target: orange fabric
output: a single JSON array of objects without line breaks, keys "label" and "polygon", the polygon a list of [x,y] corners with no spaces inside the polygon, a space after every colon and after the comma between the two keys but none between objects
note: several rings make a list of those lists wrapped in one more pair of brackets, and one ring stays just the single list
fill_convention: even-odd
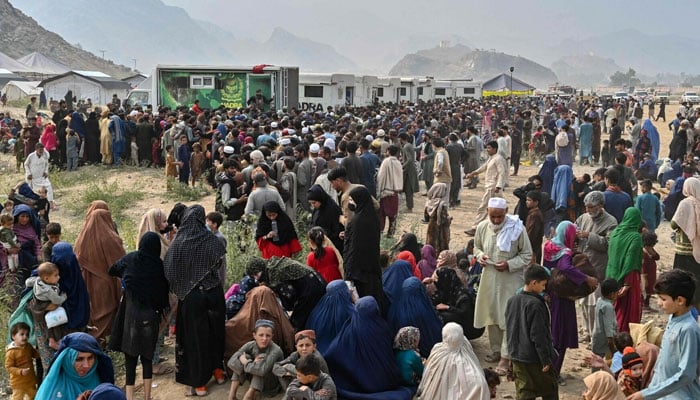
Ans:
[{"label": "orange fabric", "polygon": [[102,209],[96,209],[87,215],[85,223],[75,243],[75,252],[90,298],[90,324],[98,329],[89,331],[91,335],[97,338],[103,338],[111,332],[111,324],[118,308],[121,296],[121,287],[119,279],[108,274],[109,268],[125,254],[122,241],[114,229],[114,224],[109,211]]}]

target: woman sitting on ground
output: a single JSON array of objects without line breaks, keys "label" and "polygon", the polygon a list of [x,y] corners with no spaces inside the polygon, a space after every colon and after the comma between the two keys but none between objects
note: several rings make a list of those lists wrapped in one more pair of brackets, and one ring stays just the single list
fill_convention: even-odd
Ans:
[{"label": "woman sitting on ground", "polygon": [[293,222],[280,206],[277,202],[272,201],[265,204],[258,220],[256,232],[256,241],[264,259],[269,259],[274,256],[281,257],[292,257],[297,253],[302,250]]}]

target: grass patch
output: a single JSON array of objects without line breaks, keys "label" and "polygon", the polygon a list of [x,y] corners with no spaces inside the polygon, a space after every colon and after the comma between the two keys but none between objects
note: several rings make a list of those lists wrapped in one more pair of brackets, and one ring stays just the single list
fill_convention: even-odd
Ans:
[{"label": "grass patch", "polygon": [[177,201],[196,201],[212,193],[210,187],[204,184],[203,181],[198,182],[196,186],[185,185],[180,183],[178,180],[168,176],[167,181],[167,187],[168,189],[165,193],[165,197]]}]

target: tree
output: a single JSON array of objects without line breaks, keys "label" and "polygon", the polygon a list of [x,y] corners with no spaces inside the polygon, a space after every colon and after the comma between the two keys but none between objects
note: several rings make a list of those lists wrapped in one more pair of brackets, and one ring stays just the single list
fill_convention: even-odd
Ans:
[{"label": "tree", "polygon": [[636,77],[636,71],[630,67],[626,73],[620,71],[616,71],[613,75],[610,76],[610,84],[613,86],[637,86],[641,85],[641,80]]}]

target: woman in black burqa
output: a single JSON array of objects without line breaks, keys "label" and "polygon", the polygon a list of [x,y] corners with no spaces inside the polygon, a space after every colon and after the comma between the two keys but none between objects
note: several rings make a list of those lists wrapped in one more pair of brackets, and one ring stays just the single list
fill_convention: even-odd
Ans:
[{"label": "woman in black burqa", "polygon": [[201,395],[206,394],[206,384],[213,374],[219,380],[223,380],[222,366],[224,347],[225,302],[219,270],[224,267],[223,262],[225,251],[224,245],[205,227],[205,211],[201,205],[194,205],[187,208],[184,212],[179,229],[167,252],[164,260],[165,274],[171,290],[178,298],[176,325],[177,336],[176,347],[176,382],[192,386],[192,392]]},{"label": "woman in black burqa", "polygon": [[144,394],[146,399],[150,399],[152,376],[153,372],[152,363],[161,320],[166,317],[170,305],[168,296],[169,288],[164,272],[163,263],[160,257],[160,238],[155,232],[147,232],[141,237],[138,250],[122,257],[109,270],[110,275],[122,278],[125,290],[112,328],[109,344],[111,350],[123,352],[125,356],[126,380],[126,392],[129,399],[133,398],[137,362],[140,356],[142,367]]},{"label": "woman in black burqa", "polygon": [[381,279],[381,269],[379,261],[380,245],[380,238],[379,219],[369,192],[365,187],[361,186],[354,189],[349,193],[350,198],[349,207],[355,213],[345,228],[345,239],[343,256],[345,271],[345,279],[353,282],[360,297],[367,296],[373,296],[382,310],[382,314],[386,314],[388,306],[384,294]]},{"label": "woman in black burqa", "polygon": [[343,241],[339,236],[344,229],[343,225],[339,222],[342,211],[338,205],[333,200],[323,189],[320,185],[315,184],[309,189],[307,197],[312,204],[312,225],[321,227],[326,235],[341,254],[343,250]]}]

